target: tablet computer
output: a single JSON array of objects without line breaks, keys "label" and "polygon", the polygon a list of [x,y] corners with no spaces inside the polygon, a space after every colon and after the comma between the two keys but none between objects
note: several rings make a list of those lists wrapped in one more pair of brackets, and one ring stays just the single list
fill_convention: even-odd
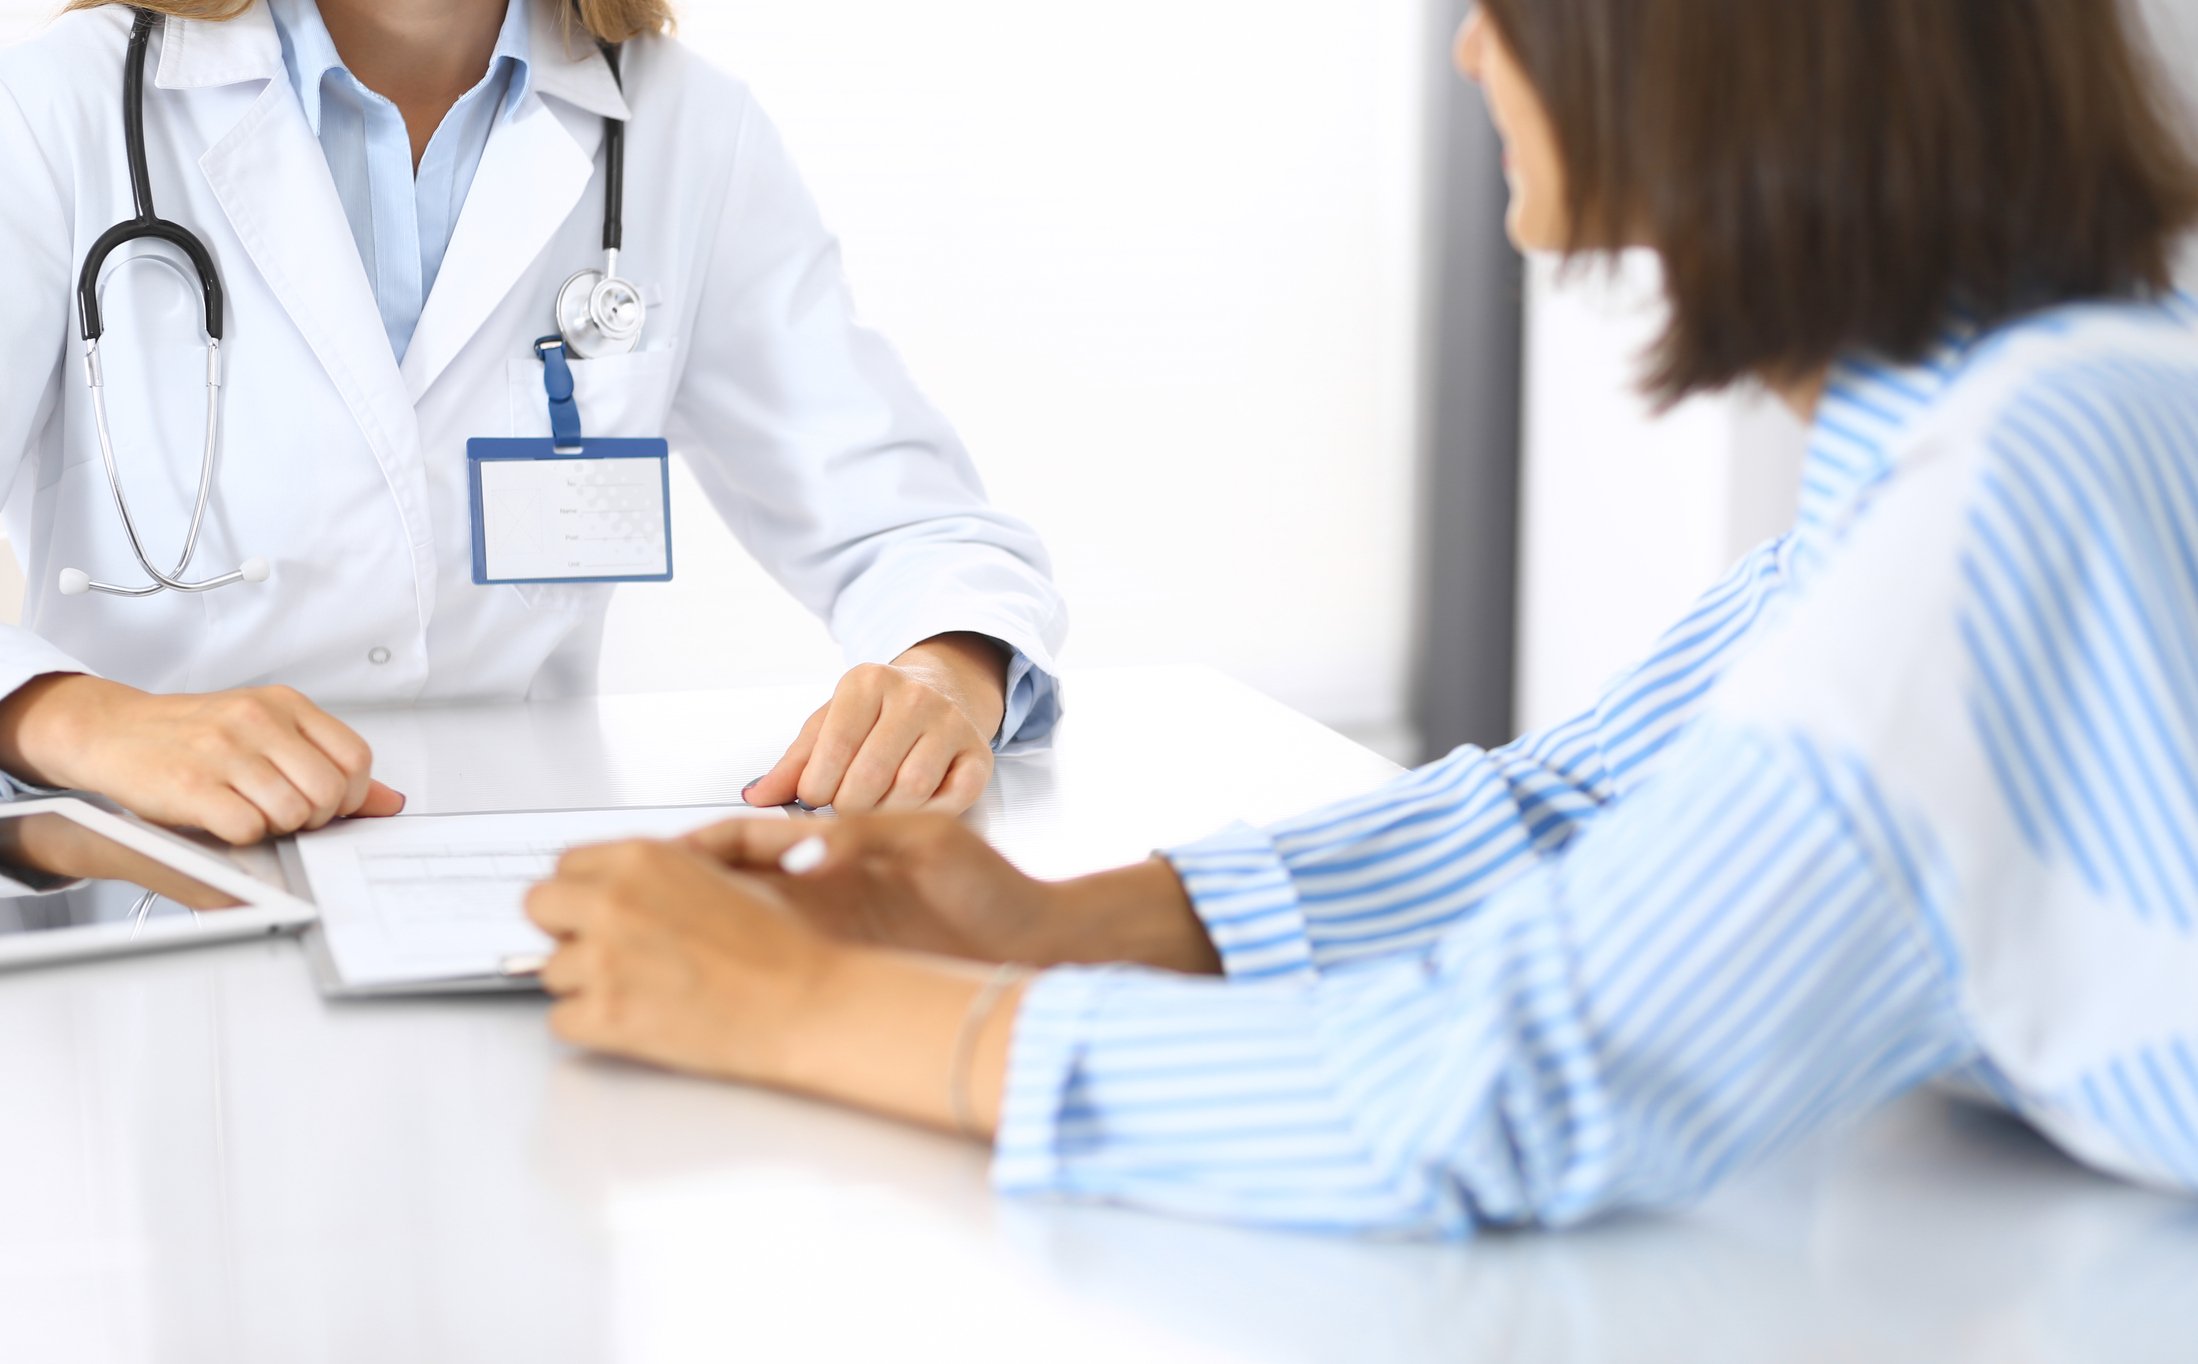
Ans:
[{"label": "tablet computer", "polygon": [[314,920],[315,908],[283,888],[248,872],[240,860],[225,850],[158,829],[93,800],[73,795],[0,801],[0,970],[42,963],[134,953],[293,931]]}]

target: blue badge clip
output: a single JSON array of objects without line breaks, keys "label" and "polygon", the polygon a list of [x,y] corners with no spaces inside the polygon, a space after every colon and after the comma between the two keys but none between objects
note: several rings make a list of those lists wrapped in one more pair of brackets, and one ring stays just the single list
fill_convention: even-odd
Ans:
[{"label": "blue badge clip", "polygon": [[566,345],[561,337],[553,335],[541,338],[534,343],[534,349],[544,368],[544,379],[555,454],[568,456],[581,454],[583,440],[580,414],[575,397],[575,383],[566,353]]}]

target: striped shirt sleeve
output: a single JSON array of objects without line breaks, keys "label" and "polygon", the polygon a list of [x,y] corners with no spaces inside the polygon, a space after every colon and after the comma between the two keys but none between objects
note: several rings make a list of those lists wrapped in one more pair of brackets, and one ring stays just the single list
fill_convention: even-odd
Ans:
[{"label": "striped shirt sleeve", "polygon": [[1640,784],[1699,712],[1734,651],[1777,600],[1785,580],[1790,541],[1780,538],[1747,556],[1665,635],[1648,659],[1616,679],[1593,708],[1570,721],[1493,751],[1467,747],[1370,795],[1261,831],[1239,826],[1168,854],[1233,978],[1246,981],[1309,980],[1334,967],[1423,948],[1482,905],[1502,886],[1560,851],[1609,803]]},{"label": "striped shirt sleeve", "polygon": [[1266,1225],[1416,1236],[1460,1236],[1482,1226],[1567,1225],[1614,1208],[1682,1203],[1734,1168],[1971,1058],[1955,999],[1953,954],[1932,918],[1933,864],[1924,838],[1891,816],[1859,764],[1831,760],[1805,741],[1704,725],[1683,742],[1651,790],[1615,808],[1566,854],[1530,869],[1419,952],[1302,982],[1210,982],[1124,969],[1052,971],[1032,986],[1018,1021],[994,1175],[1004,1192],[1065,1195]]}]

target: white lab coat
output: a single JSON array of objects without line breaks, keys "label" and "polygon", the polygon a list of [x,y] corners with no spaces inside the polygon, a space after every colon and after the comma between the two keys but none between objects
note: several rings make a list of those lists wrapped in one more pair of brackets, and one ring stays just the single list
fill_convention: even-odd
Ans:
[{"label": "white lab coat", "polygon": [[[157,212],[196,231],[219,262],[227,292],[225,438],[214,505],[191,577],[266,557],[271,582],[138,600],[58,594],[57,574],[72,566],[121,585],[142,583],[103,475],[81,363],[74,277],[95,237],[131,214],[120,99],[128,11],[118,6],[62,17],[45,36],[0,55],[0,241],[10,308],[0,331],[0,485],[8,488],[4,520],[30,580],[23,628],[0,631],[0,695],[47,671],[89,671],[162,693],[285,682],[328,704],[566,695],[593,687],[609,586],[481,587],[472,582],[466,443],[473,436],[549,434],[535,338],[553,330],[550,304],[565,277],[601,262],[603,116],[628,116],[624,265],[654,303],[639,352],[574,364],[582,422],[591,436],[669,436],[733,531],[780,583],[827,621],[852,661],[883,661],[942,631],[982,631],[1051,670],[1066,627],[1044,549],[1028,526],[991,508],[966,452],[882,341],[856,325],[836,250],[773,129],[742,84],[663,38],[628,45],[623,96],[593,44],[569,46],[553,0],[534,0],[532,90],[492,138],[404,363],[395,361],[326,163],[283,68],[277,34],[263,5],[223,24],[171,20],[153,50],[145,121]],[[194,293],[162,270],[138,265],[110,277],[105,369],[126,489],[155,561],[172,568],[198,478],[204,374]]]}]

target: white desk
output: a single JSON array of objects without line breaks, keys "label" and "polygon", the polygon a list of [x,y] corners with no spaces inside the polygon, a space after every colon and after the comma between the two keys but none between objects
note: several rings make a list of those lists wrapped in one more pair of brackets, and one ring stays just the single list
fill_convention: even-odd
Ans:
[{"label": "white desk", "polygon": [[[1255,1234],[1112,1211],[997,1202],[978,1150],[822,1106],[570,1056],[545,1037],[539,1000],[325,1003],[313,993],[295,943],[269,942],[0,978],[0,1361],[366,1361],[827,1360],[1664,1361],[2192,1361],[2198,1350],[2198,1208],[2089,1177],[2013,1126],[1923,1096],[1747,1179],[1685,1216],[1625,1221],[1571,1234],[1492,1237],[1468,1246],[1385,1246]],[[1058,751],[1006,764],[983,814],[990,832],[1029,867],[1053,873],[1130,857],[1237,817],[1268,818],[1379,782],[1392,769],[1369,753],[1217,677],[1161,672],[1081,675]],[[365,717],[385,770],[421,811],[731,800],[815,698],[776,692]]]}]

